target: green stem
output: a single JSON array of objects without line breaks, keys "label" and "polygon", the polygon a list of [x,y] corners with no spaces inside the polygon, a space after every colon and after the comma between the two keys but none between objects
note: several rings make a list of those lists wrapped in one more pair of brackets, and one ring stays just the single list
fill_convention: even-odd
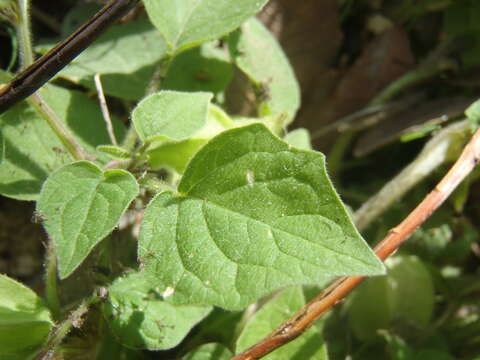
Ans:
[{"label": "green stem", "polygon": [[21,68],[24,69],[34,62],[34,57],[32,47],[31,31],[29,9],[30,11],[30,5],[29,0],[18,0],[20,18],[17,24],[17,32],[19,40],[20,46],[20,52]]},{"label": "green stem", "polygon": [[164,181],[160,180],[157,178],[153,176],[148,176],[148,175],[138,181],[143,186],[148,190],[154,193],[156,193],[166,191],[175,191],[176,189],[171,185]]},{"label": "green stem", "polygon": [[48,360],[54,358],[55,354],[55,351],[74,326],[81,323],[82,318],[87,312],[90,306],[98,302],[101,298],[97,295],[93,295],[82,302],[77,309],[72,312],[66,320],[55,328],[51,334],[46,344],[38,355],[37,354],[36,360]]},{"label": "green stem", "polygon": [[57,115],[43,99],[39,94],[35,93],[28,98],[29,102],[45,120],[75,160],[81,160],[85,159],[90,158],[81,146],[73,137]]},{"label": "green stem", "polygon": [[46,301],[54,319],[54,320],[58,320],[60,315],[60,305],[58,296],[57,281],[57,263],[55,251],[54,247],[50,239],[47,248],[45,271],[46,295]]},{"label": "green stem", "polygon": [[[41,97],[40,95],[34,94],[28,98],[30,103],[47,122],[50,127],[58,137],[75,160],[87,159],[87,155],[81,146],[76,141],[55,113]],[[17,37],[19,38],[20,52],[20,58],[22,69],[24,69],[33,63],[34,59],[31,40],[31,34],[29,13],[30,5],[29,0],[18,0],[19,14],[19,18],[16,24]]]},{"label": "green stem", "polygon": [[166,76],[173,59],[171,55],[166,55],[166,57],[162,59],[156,68],[151,78],[146,90],[146,94],[147,96],[159,91]]},{"label": "green stem", "polygon": [[131,123],[121,146],[131,152],[134,148],[137,141],[138,137],[136,130],[133,123]]}]

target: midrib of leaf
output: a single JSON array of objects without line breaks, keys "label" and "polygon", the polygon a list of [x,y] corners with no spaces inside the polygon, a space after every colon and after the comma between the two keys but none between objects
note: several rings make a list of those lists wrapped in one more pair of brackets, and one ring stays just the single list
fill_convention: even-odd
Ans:
[{"label": "midrib of leaf", "polygon": [[198,0],[193,4],[192,9],[189,14],[185,17],[185,21],[183,23],[180,28],[182,30],[180,31],[179,31],[173,45],[176,47],[177,47],[178,42],[184,32],[186,26],[188,22],[192,16],[194,12],[201,2],[203,0]]},{"label": "midrib of leaf", "polygon": [[[80,226],[78,231],[74,238],[75,239],[74,244],[75,245],[71,247],[72,250],[70,251],[68,264],[71,264],[74,255],[77,250],[78,245],[78,240],[81,235],[86,236],[84,237],[88,239],[88,237],[84,234],[83,233],[83,229],[87,218],[90,213],[91,209],[91,206],[95,197],[95,194],[102,179],[95,185],[95,187],[94,191],[91,191],[91,194],[88,203],[88,210],[82,220],[82,225]],[[62,237],[65,243],[66,236],[63,234],[64,228],[62,225]],[[77,197],[73,198],[68,202],[70,202],[79,197],[83,195],[84,194],[79,194]],[[62,224],[63,225],[63,217],[64,216],[60,217]],[[104,177],[103,175],[102,173],[102,177]]]},{"label": "midrib of leaf", "polygon": [[[278,228],[257,218],[249,216],[208,199],[194,196],[187,194],[189,200],[194,200],[202,202],[202,213],[205,226],[209,233],[209,237],[216,247],[223,255],[226,259],[238,268],[239,265],[258,266],[269,269],[268,266],[261,264],[256,264],[242,263],[240,264],[226,255],[222,249],[217,243],[211,231],[211,227],[208,223],[207,216],[205,213],[205,207],[209,204],[218,208],[226,212],[232,213],[244,219],[245,222],[248,226],[248,221],[253,221],[272,230],[272,237],[279,252],[289,257],[294,258],[301,262],[307,262],[314,266],[319,266],[319,264],[310,262],[307,259],[299,258],[282,250],[276,239],[275,232],[283,233],[295,238],[305,241],[317,247],[322,248],[332,253],[335,253],[342,256],[352,258],[361,263],[368,265],[363,259],[359,259],[351,254],[343,252],[333,249],[322,243],[317,243],[299,235],[291,233],[283,229]],[[176,244],[178,244],[180,238],[178,234],[178,228],[180,225],[181,214],[180,213],[180,206],[176,205],[177,217],[175,233]],[[290,215],[293,216],[316,216],[334,223],[336,223],[328,218],[319,214],[312,214]],[[184,271],[189,273],[198,279],[203,282],[204,281],[190,271],[183,265]],[[176,247],[180,259],[184,259],[177,246]],[[228,191],[232,191],[245,186],[251,186],[253,185],[247,184]],[[343,232],[341,233],[348,239],[352,239]],[[185,196],[180,195],[180,198],[185,198]],[[286,275],[290,277],[290,274],[284,273]],[[283,217],[290,217],[288,214]],[[310,184],[301,183],[310,186]]]},{"label": "midrib of leaf", "polygon": [[[312,241],[306,238],[302,237],[297,234],[293,234],[285,230],[274,227],[274,225],[265,222],[259,219],[254,217],[250,217],[240,212],[237,212],[232,209],[226,207],[207,199],[205,199],[190,197],[192,199],[202,201],[202,212],[204,215],[205,223],[210,235],[211,234],[210,227],[207,222],[204,210],[204,207],[209,203],[227,212],[232,212],[230,213],[236,214],[250,221],[253,221],[265,226],[275,231],[287,234],[295,238],[297,238],[337,254],[345,256],[352,257],[350,254],[344,253],[337,250],[332,249],[324,244],[312,242]],[[280,247],[275,239],[275,245],[280,252],[287,256],[291,257],[296,258],[296,257],[290,254],[284,252]],[[310,214],[300,214],[302,215],[287,215],[282,217],[293,217],[310,216]],[[317,214],[311,214],[311,215],[320,217],[329,221],[333,221],[324,216]],[[216,244],[218,249],[223,253],[221,249],[217,244],[214,238],[210,236],[211,240]],[[224,254],[227,259],[235,263],[234,260],[228,258],[228,256]],[[306,262],[307,261],[303,259],[297,258],[298,260]],[[272,239],[276,236],[272,231]],[[312,265],[317,266],[319,264],[311,263]],[[357,259],[359,261],[366,264],[364,261]],[[254,264],[244,264],[247,265],[256,265]],[[264,265],[258,265],[264,267]]]},{"label": "midrib of leaf", "polygon": [[[277,229],[273,225],[266,223],[259,219],[245,215],[232,209],[228,208],[209,199],[192,196],[191,193],[195,193],[195,188],[205,181],[206,178],[211,177],[225,168],[235,162],[239,161],[246,156],[253,157],[263,154],[268,156],[277,155],[283,153],[289,153],[289,150],[280,150],[275,152],[263,151],[248,152],[221,166],[216,166],[215,170],[207,174],[194,183],[186,192],[179,193],[180,197],[184,197],[186,196],[194,200],[198,200],[203,202],[202,209],[206,201],[226,211],[229,211],[240,216],[257,222],[270,228],[280,232],[285,233],[295,238],[299,238],[307,242],[316,246],[322,247],[327,250],[340,255],[351,257],[364,264],[368,265],[368,263],[349,254],[334,250],[323,244],[313,242],[308,239],[281,229]],[[255,184],[243,184],[218,195],[222,196],[229,192],[237,190],[242,187],[255,186],[258,184],[268,184],[274,181],[281,181],[290,178],[294,179],[303,185],[307,186],[315,192],[320,199],[321,197],[317,190],[311,184],[300,181],[299,179],[293,176],[283,177],[261,181],[255,180]],[[311,215],[320,217],[336,224],[333,220],[319,214],[313,213],[315,214],[300,214],[306,216]],[[275,244],[279,251],[288,256],[295,257],[294,255],[287,254],[280,249],[276,240]],[[350,239],[352,238],[342,231],[345,237]],[[216,156],[220,155],[220,151],[216,151]],[[215,244],[216,243],[210,235],[210,237]],[[266,189],[271,192],[267,185]],[[313,162],[308,159],[309,164]],[[228,261],[233,261],[232,260],[227,257]],[[307,261],[303,259],[298,259],[302,261]],[[287,145],[290,150],[291,146]],[[328,204],[323,204],[319,206],[327,205]],[[209,228],[208,224],[206,223],[207,228]],[[311,264],[317,266],[319,264]]]},{"label": "midrib of leaf", "polygon": [[[199,280],[199,282],[203,284],[205,280],[201,279],[198,275],[188,269],[183,258],[183,255],[178,246],[176,246],[176,250],[179,258],[182,264],[183,273],[174,284],[172,284],[175,289],[179,283],[183,280],[185,274],[187,273]],[[217,247],[222,254],[226,260],[230,261],[235,267],[235,283],[237,283],[238,271],[239,264],[233,261],[225,255],[221,249]],[[209,288],[223,298],[225,302],[225,296],[222,289],[218,290],[212,286]],[[234,290],[239,297],[242,297],[236,286],[234,286]],[[177,221],[176,232],[175,236],[178,240],[178,223]],[[177,220],[179,217],[179,211],[177,206]],[[210,230],[207,224],[207,228],[210,235]],[[216,244],[215,241],[211,240]]]}]

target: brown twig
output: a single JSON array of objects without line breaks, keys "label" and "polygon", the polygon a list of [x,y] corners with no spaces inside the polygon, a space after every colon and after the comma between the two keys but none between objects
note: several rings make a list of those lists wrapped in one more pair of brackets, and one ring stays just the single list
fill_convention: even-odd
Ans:
[{"label": "brown twig", "polygon": [[[465,147],[459,158],[445,176],[414,210],[396,227],[390,230],[386,237],[375,247],[375,253],[380,259],[384,260],[396,251],[400,246],[445,200],[459,184],[474,168],[480,159],[480,130],[477,130],[473,137]],[[355,276],[353,277],[345,277],[338,279],[305,306],[292,317],[283,323],[274,331],[259,342],[231,359],[235,360],[246,360],[259,359],[281,346],[295,339],[310,327],[321,315],[343,299],[349,293],[365,279],[365,277]]]}]

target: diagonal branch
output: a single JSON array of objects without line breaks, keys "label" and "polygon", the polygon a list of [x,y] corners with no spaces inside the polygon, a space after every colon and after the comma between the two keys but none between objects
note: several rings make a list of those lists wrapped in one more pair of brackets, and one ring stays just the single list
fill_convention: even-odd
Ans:
[{"label": "diagonal branch", "polygon": [[[374,248],[375,252],[380,259],[384,260],[395,252],[400,246],[446,199],[460,183],[474,168],[480,160],[480,128],[473,136],[456,162],[444,177],[414,210],[397,226],[390,230],[386,237]],[[259,342],[231,359],[235,360],[247,360],[258,359],[298,337],[305,331],[325,312],[339,302],[366,278],[364,277],[356,276],[339,278],[301,309],[292,317],[283,323],[273,332]]]}]

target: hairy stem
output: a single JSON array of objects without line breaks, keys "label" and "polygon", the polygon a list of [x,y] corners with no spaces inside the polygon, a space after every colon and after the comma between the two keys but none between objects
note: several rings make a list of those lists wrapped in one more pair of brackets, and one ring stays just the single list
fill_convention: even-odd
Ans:
[{"label": "hairy stem", "polygon": [[17,23],[17,33],[20,45],[20,56],[21,66],[22,70],[26,68],[34,62],[34,57],[32,47],[32,42],[30,20],[30,0],[18,0],[19,10],[19,20]]},{"label": "hairy stem", "polygon": [[39,94],[35,93],[28,98],[29,102],[45,120],[75,160],[81,160],[85,159],[90,158],[81,146],[74,138],[69,131],[63,124],[59,117],[55,113]]},{"label": "hairy stem", "polygon": [[57,262],[54,247],[50,239],[47,248],[46,256],[45,273],[45,296],[46,302],[53,316],[54,320],[58,320],[60,315],[60,305],[58,296],[57,281]]},{"label": "hairy stem", "polygon": [[[38,94],[33,94],[29,99],[30,103],[47,122],[50,127],[58,137],[75,160],[79,160],[87,158],[85,151],[82,148],[76,141],[55,113]],[[34,59],[32,47],[30,21],[29,13],[30,9],[30,4],[29,0],[18,0],[19,16],[16,26],[17,35],[19,39],[20,53],[20,59],[23,70],[33,63]]]},{"label": "hairy stem", "polygon": [[52,332],[46,344],[40,353],[37,355],[36,360],[49,360],[55,358],[55,351],[62,342],[67,335],[71,331],[72,327],[79,327],[82,322],[82,317],[87,313],[90,306],[98,302],[101,298],[97,295],[94,295],[84,300],[77,309],[72,312],[65,321],[58,325]]}]

